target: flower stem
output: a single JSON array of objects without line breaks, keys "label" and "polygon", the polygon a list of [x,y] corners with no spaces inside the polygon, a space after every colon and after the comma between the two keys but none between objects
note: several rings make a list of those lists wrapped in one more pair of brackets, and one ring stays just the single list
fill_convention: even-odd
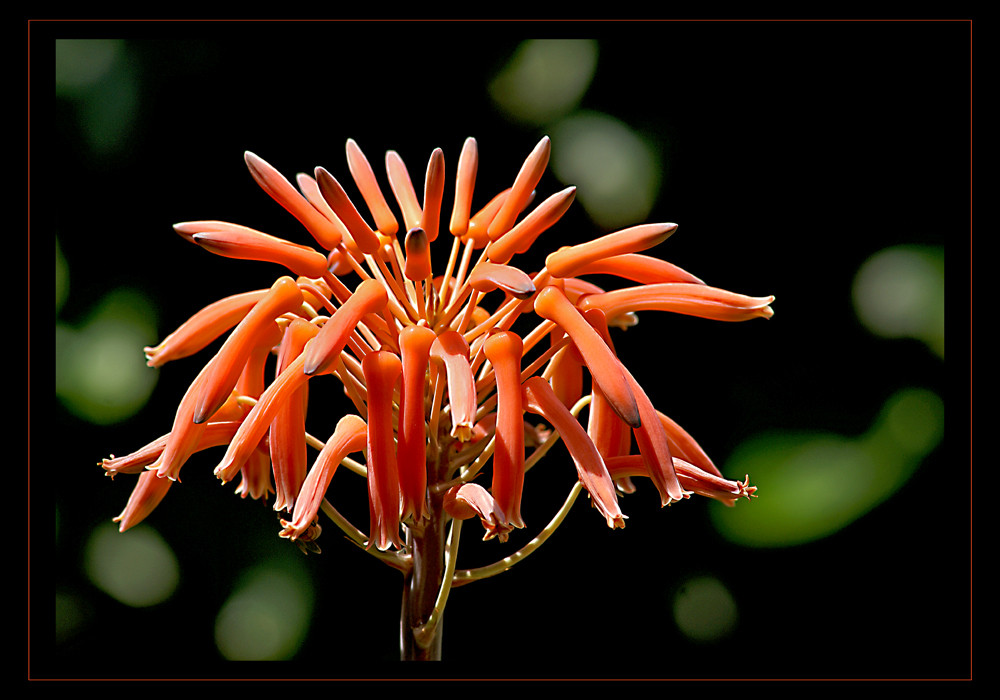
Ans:
[{"label": "flower stem", "polygon": [[[406,575],[404,581],[400,621],[401,660],[441,660],[443,607],[436,609],[439,591],[445,578],[445,542],[446,518],[443,508],[443,495],[430,492],[429,497],[430,517],[408,528],[408,546],[410,550],[412,567]],[[432,615],[435,615],[433,626],[425,627]]]}]

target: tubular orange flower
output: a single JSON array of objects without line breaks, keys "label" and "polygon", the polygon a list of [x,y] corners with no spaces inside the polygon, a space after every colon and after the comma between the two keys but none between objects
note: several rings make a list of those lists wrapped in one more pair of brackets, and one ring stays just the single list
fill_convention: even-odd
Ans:
[{"label": "tubular orange flower", "polygon": [[168,479],[159,478],[154,472],[144,472],[140,476],[123,512],[112,520],[119,523],[119,531],[124,532],[142,521],[159,505],[174,482]]},{"label": "tubular orange flower", "polygon": [[[263,500],[273,489],[281,536],[317,553],[320,511],[365,552],[405,574],[400,636],[403,658],[438,658],[442,616],[451,587],[506,570],[547,541],[583,488],[610,529],[625,526],[615,485],[625,494],[636,490],[631,477],[650,478],[665,505],[699,494],[728,504],[756,495],[754,486],[724,479],[698,442],[653,404],[650,380],[633,375],[616,354],[610,329],[634,326],[637,311],[658,310],[731,321],[770,316],[773,297],[748,297],[709,286],[685,270],[645,253],[678,229],[670,223],[636,225],[550,252],[542,269],[531,275],[511,264],[512,257],[534,250],[572,205],[577,190],[570,185],[532,206],[553,146],[544,136],[524,161],[510,186],[477,203],[479,145],[467,137],[458,160],[448,226],[446,266],[436,275],[431,265],[448,187],[443,150],[432,150],[419,195],[398,152],[386,151],[384,165],[392,197],[387,199],[369,160],[355,141],[346,141],[347,168],[365,206],[360,210],[334,175],[321,166],[295,176],[298,190],[270,164],[248,151],[243,156],[254,181],[304,226],[318,248],[224,221],[205,220],[177,223],[175,231],[200,247],[226,257],[279,263],[299,278],[281,276],[270,287],[228,297],[198,311],[158,345],[143,349],[152,368],[194,355],[222,336],[226,338],[183,393],[169,432],[128,455],[103,460],[104,473],[139,475],[124,511],[115,520],[123,531],[150,516],[195,452],[226,446],[214,472],[223,484],[242,476],[235,493]],[[513,529],[526,527],[520,510],[531,470],[559,439],[565,443],[576,470],[569,496],[548,525],[518,551],[476,570],[456,570],[462,520],[478,517],[489,541],[513,541]],[[306,433],[306,418],[320,426],[332,417],[314,408],[316,382],[338,382],[356,411],[340,418],[325,444]],[[347,493],[332,482],[352,474],[366,480],[369,520],[367,532],[351,523],[332,502]],[[608,289],[585,278],[594,274],[635,285]],[[589,404],[586,428],[577,415]],[[310,466],[309,448],[320,450]]]},{"label": "tubular orange flower", "polygon": [[576,465],[580,481],[590,494],[595,506],[607,520],[609,527],[616,528],[624,527],[624,516],[619,508],[613,482],[601,456],[581,425],[556,396],[547,382],[539,377],[531,377],[522,384],[522,396],[524,408],[547,419],[563,439]]},{"label": "tubular orange flower", "polygon": [[160,342],[157,346],[143,348],[149,367],[160,367],[168,362],[193,355],[239,323],[256,303],[267,294],[268,290],[256,290],[230,296],[213,303],[200,310]]},{"label": "tubular orange flower", "polygon": [[554,277],[571,277],[582,267],[604,258],[641,251],[654,247],[673,234],[677,229],[677,224],[671,223],[646,224],[628,228],[617,232],[607,234],[589,242],[563,248],[549,255],[546,259],[546,268]]},{"label": "tubular orange flower", "polygon": [[211,370],[199,390],[193,417],[194,423],[201,423],[209,419],[225,402],[236,383],[257,340],[278,316],[298,309],[303,302],[302,294],[294,280],[289,277],[281,277],[276,281],[267,295],[257,303],[227,339],[211,362]]},{"label": "tubular orange flower", "polygon": [[758,317],[769,318],[774,314],[769,305],[775,297],[751,297],[726,291],[702,284],[680,283],[661,283],[625,288],[586,296],[580,300],[581,309],[598,308],[605,312],[609,321],[626,313],[644,310],[660,310],[724,321],[743,321]]},{"label": "tubular orange flower", "polygon": [[535,300],[535,310],[538,315],[557,323],[574,342],[604,395],[626,423],[633,427],[638,427],[641,421],[635,399],[629,386],[624,377],[620,363],[597,333],[586,321],[579,310],[569,302],[565,295],[556,286],[548,286],[541,290]]},{"label": "tubular orange flower", "polygon": [[[305,433],[306,408],[308,404],[308,383],[303,383],[296,391],[277,411],[269,430],[269,447],[276,489],[275,510],[292,511],[298,493],[307,471]],[[319,329],[303,319],[294,319],[289,325],[282,340],[278,354],[277,373],[283,371],[297,357],[301,354],[307,342],[317,335]]]},{"label": "tubular orange flower", "polygon": [[341,234],[337,227],[324,216],[277,171],[268,163],[251,152],[247,151],[244,156],[247,165],[253,177],[264,190],[298,220],[313,236],[320,245],[327,249],[334,249],[341,242]]},{"label": "tubular orange flower", "polygon": [[322,502],[333,477],[341,462],[348,454],[365,449],[367,442],[367,425],[360,417],[350,414],[341,418],[329,440],[324,445],[305,478],[295,504],[291,521],[280,521],[283,527],[280,536],[295,540],[308,530],[316,519]]},{"label": "tubular orange flower", "polygon": [[519,336],[509,331],[501,331],[487,339],[483,347],[486,356],[495,369],[498,407],[495,431],[496,439],[493,460],[493,476],[492,491],[501,511],[506,514],[509,523],[518,528],[525,527],[520,512],[520,505],[524,479],[524,426],[520,376],[523,344]]},{"label": "tubular orange flower", "polygon": [[539,182],[547,166],[551,149],[550,139],[545,135],[526,160],[516,177],[509,196],[505,200],[488,228],[489,239],[495,241],[510,230],[520,212],[524,209],[531,197],[534,189]]},{"label": "tubular orange flower", "polygon": [[575,270],[574,275],[604,274],[617,276],[645,284],[680,282],[699,284],[705,284],[699,278],[671,263],[654,257],[637,253],[626,253],[600,258],[584,264]]},{"label": "tubular orange flower", "polygon": [[377,549],[384,551],[391,546],[400,548],[399,531],[399,487],[396,454],[392,426],[393,402],[393,387],[402,372],[401,360],[390,352],[378,351],[366,356],[361,363],[368,392],[368,429],[367,433],[368,481],[371,532],[368,546],[375,545]]},{"label": "tubular orange flower", "polygon": [[502,542],[507,541],[508,535],[512,528],[504,512],[487,490],[478,484],[468,483],[450,488],[445,494],[443,501],[444,510],[453,518],[463,520],[478,516],[485,530],[483,541],[496,537]]},{"label": "tubular orange flower", "polygon": [[403,379],[402,386],[401,409],[398,431],[398,458],[399,480],[403,500],[401,516],[405,518],[412,515],[416,520],[423,519],[427,477],[425,397],[426,378],[430,349],[436,338],[433,331],[424,326],[412,325],[400,330],[400,352]]},{"label": "tubular orange flower", "polygon": [[499,263],[508,263],[513,255],[526,252],[541,234],[557,222],[570,207],[575,198],[576,188],[571,186],[549,197],[510,230],[494,240],[488,247],[487,253],[491,261]]},{"label": "tubular orange flower", "polygon": [[[756,496],[756,486],[749,486],[749,476],[742,482],[727,479],[705,471],[679,458],[674,457],[673,467],[685,492],[683,497],[687,498],[692,493],[715,499],[731,507],[741,498],[751,499]],[[606,463],[610,473],[615,479],[636,476],[650,477],[647,464],[641,456],[632,455],[609,458]]]}]

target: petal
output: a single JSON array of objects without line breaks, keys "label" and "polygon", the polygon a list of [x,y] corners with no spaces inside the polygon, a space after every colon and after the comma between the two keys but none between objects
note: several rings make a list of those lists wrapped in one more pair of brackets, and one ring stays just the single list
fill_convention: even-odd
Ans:
[{"label": "petal", "polygon": [[503,510],[486,489],[474,482],[452,487],[444,493],[443,504],[444,510],[453,518],[463,520],[478,516],[486,532],[483,541],[498,537],[501,542],[505,542],[512,527],[508,522]]},{"label": "petal", "polygon": [[439,147],[432,152],[428,165],[425,180],[423,207],[421,218],[421,227],[426,233],[428,240],[432,242],[437,239],[440,223],[440,217],[445,180],[445,166],[443,152]]},{"label": "petal", "polygon": [[467,233],[470,219],[472,198],[478,167],[478,149],[476,140],[470,136],[464,143],[460,154],[457,168],[455,197],[449,227],[450,232],[457,237],[463,236]]},{"label": "petal", "polygon": [[333,175],[321,167],[317,167],[314,171],[315,178],[323,197],[339,219],[349,231],[354,243],[360,251],[366,254],[374,254],[380,249],[381,242],[378,236],[361,216],[343,188]]},{"label": "petal", "polygon": [[245,154],[245,161],[255,181],[277,202],[302,223],[324,249],[329,250],[337,247],[341,241],[340,231],[301,194],[271,165],[248,150]]},{"label": "petal", "polygon": [[430,349],[430,356],[436,361],[444,364],[446,372],[452,423],[451,436],[465,443],[471,438],[477,407],[475,385],[469,358],[469,345],[461,334],[453,330],[446,330],[437,336]]},{"label": "petal", "polygon": [[402,329],[399,336],[402,371],[402,386],[401,407],[398,431],[398,462],[399,480],[403,503],[402,518],[412,515],[418,520],[424,517],[425,498],[427,478],[425,391],[430,348],[436,337],[433,331],[426,327],[411,325]]},{"label": "petal", "polygon": [[353,293],[323,326],[317,336],[309,345],[305,352],[304,372],[308,375],[322,374],[330,370],[346,345],[349,337],[365,315],[382,311],[387,305],[388,295],[382,284],[372,278],[361,282]]},{"label": "petal", "polygon": [[400,496],[396,455],[392,424],[393,402],[393,388],[402,371],[401,361],[395,354],[385,351],[376,351],[367,355],[361,363],[368,394],[367,472],[370,514],[370,534],[368,546],[375,545],[381,552],[392,547],[402,547],[399,535]]},{"label": "petal", "polygon": [[541,290],[534,302],[534,309],[539,316],[557,323],[574,342],[592,375],[611,404],[626,423],[633,427],[641,425],[636,401],[624,376],[621,364],[595,330],[557,287],[549,286]]},{"label": "petal", "polygon": [[174,229],[204,249],[221,256],[235,259],[271,262],[283,265],[295,274],[310,277],[320,277],[327,271],[327,256],[311,247],[294,243],[245,226],[219,221],[194,221],[175,224]]},{"label": "petal", "polygon": [[197,312],[156,346],[143,348],[149,367],[159,367],[170,361],[190,356],[205,348],[212,342],[239,323],[256,303],[267,294],[267,290],[257,290],[230,296],[215,302]]},{"label": "petal", "polygon": [[540,235],[558,221],[570,207],[575,198],[576,186],[570,186],[559,192],[550,196],[510,230],[498,238],[494,238],[487,251],[490,260],[499,263],[509,262],[513,255],[526,252]]},{"label": "petal", "polygon": [[563,248],[549,255],[546,259],[546,268],[555,277],[571,277],[576,275],[579,268],[604,258],[629,253],[635,253],[653,247],[666,239],[677,230],[677,224],[671,223],[639,225],[604,235],[591,241],[573,246]]},{"label": "petal", "polygon": [[775,296],[751,297],[700,284],[682,283],[662,283],[620,289],[584,297],[580,302],[581,309],[598,308],[604,311],[610,323],[617,317],[629,312],[648,310],[666,311],[723,321],[742,321],[760,317],[769,318],[774,314],[769,305]]},{"label": "petal", "polygon": [[323,447],[310,468],[296,500],[291,521],[280,521],[284,528],[280,533],[281,537],[296,539],[309,529],[316,518],[321,505],[335,473],[341,462],[348,454],[365,449],[367,442],[367,424],[357,415],[346,415],[340,419],[333,433]]},{"label": "petal", "polygon": [[534,189],[540,180],[548,163],[551,147],[549,136],[544,136],[529,155],[519,171],[512,186],[510,196],[506,198],[498,213],[489,226],[488,233],[491,240],[495,241],[512,228],[517,217],[527,204],[531,197]]},{"label": "petal", "polygon": [[513,332],[502,331],[490,336],[485,342],[483,349],[494,369],[497,386],[498,403],[493,464],[492,492],[502,512],[507,514],[509,524],[519,528],[525,527],[520,512],[520,507],[524,477],[524,424],[520,377],[523,345],[521,338]]},{"label": "petal", "polygon": [[398,231],[398,224],[388,205],[376,179],[373,169],[354,139],[347,139],[346,148],[349,169],[356,184],[374,219],[377,228],[383,235],[392,236]]},{"label": "petal", "polygon": [[297,310],[301,307],[303,300],[301,291],[293,279],[285,276],[276,281],[267,295],[259,301],[229,336],[216,355],[209,363],[210,369],[200,390],[193,417],[194,423],[201,423],[207,420],[223,405],[235,385],[250,354],[262,336],[266,336],[274,319],[286,313]]},{"label": "petal", "polygon": [[625,516],[620,511],[613,481],[598,450],[576,418],[559,400],[546,381],[537,375],[526,380],[522,385],[522,399],[525,410],[540,415],[547,420],[563,439],[575,463],[579,479],[590,494],[593,502],[612,528],[624,527]]}]

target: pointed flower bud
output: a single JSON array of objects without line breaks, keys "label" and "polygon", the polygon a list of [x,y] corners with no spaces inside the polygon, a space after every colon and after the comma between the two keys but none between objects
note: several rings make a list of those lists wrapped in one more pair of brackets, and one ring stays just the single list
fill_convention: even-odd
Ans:
[{"label": "pointed flower bud", "polygon": [[467,233],[471,211],[471,204],[478,167],[478,149],[476,140],[470,136],[464,143],[460,154],[457,168],[454,203],[449,226],[450,232],[457,237],[463,236]]},{"label": "pointed flower bud", "polygon": [[510,193],[492,222],[489,226],[488,233],[491,240],[495,241],[510,230],[513,226],[516,218],[530,200],[533,191],[539,182],[548,164],[551,147],[549,136],[545,136],[539,142],[525,161],[516,177]]},{"label": "pointed flower bud", "polygon": [[656,246],[677,231],[677,224],[670,223],[643,224],[604,235],[588,242],[563,248],[549,255],[546,259],[546,268],[555,277],[570,277],[577,274],[578,269],[603,258],[630,253],[636,253]]},{"label": "pointed flower bud", "polygon": [[217,221],[195,221],[175,224],[173,229],[208,251],[227,258],[272,262],[282,265],[295,274],[310,277],[320,277],[327,271],[327,256],[308,246],[301,245],[240,225]]},{"label": "pointed flower bud", "polygon": [[348,139],[346,145],[347,158],[350,171],[355,182],[374,219],[377,228],[383,235],[392,236],[398,231],[398,224],[388,205],[369,162],[354,139]]},{"label": "pointed flower bud", "polygon": [[313,236],[324,249],[331,250],[341,242],[340,233],[336,227],[299,193],[284,176],[268,163],[248,150],[245,154],[245,161],[255,181],[275,200],[297,219]]}]

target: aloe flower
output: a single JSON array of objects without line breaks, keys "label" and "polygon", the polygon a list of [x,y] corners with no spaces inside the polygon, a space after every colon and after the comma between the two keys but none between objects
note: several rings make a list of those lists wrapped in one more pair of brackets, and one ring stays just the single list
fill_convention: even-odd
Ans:
[{"label": "aloe flower", "polygon": [[[486,194],[476,209],[477,141],[467,138],[458,159],[449,200],[444,152],[435,148],[421,177],[415,179],[394,150],[385,155],[386,190],[356,141],[346,142],[348,178],[361,197],[352,198],[334,172],[318,167],[289,181],[259,156],[246,152],[245,162],[258,185],[300,223],[311,243],[292,242],[242,225],[211,220],[182,222],[173,228],[184,240],[219,256],[273,263],[277,269],[271,287],[245,289],[205,307],[145,354],[149,365],[158,369],[222,343],[182,394],[170,431],[128,455],[102,461],[107,475],[139,478],[127,506],[115,520],[124,531],[151,515],[196,453],[222,450],[213,472],[223,484],[238,480],[237,494],[264,502],[272,492],[282,537],[318,553],[322,515],[369,555],[404,573],[401,654],[404,659],[441,658],[441,618],[451,588],[505,571],[543,544],[583,490],[611,529],[626,526],[620,498],[649,480],[665,506],[699,494],[731,505],[755,495],[755,486],[724,478],[697,442],[652,401],[644,386],[657,379],[626,368],[615,351],[613,336],[652,312],[670,312],[732,322],[771,316],[772,297],[751,297],[719,289],[648,252],[677,231],[676,223],[640,224],[548,252],[541,270],[522,269],[518,258],[540,246],[574,201],[576,190],[571,186],[534,202],[552,147],[546,136],[533,149],[507,189]],[[546,469],[564,470],[570,493],[548,523],[526,522],[521,499],[536,498],[528,472],[560,443]],[[470,569],[457,568],[461,524],[478,520],[487,541],[512,542],[519,529],[539,532],[514,553],[498,553],[498,564]],[[366,479],[369,523],[351,523],[337,509],[339,480]],[[315,399],[315,384],[337,384],[354,409],[330,418]],[[334,421],[319,438],[306,433],[307,412],[312,421]],[[622,281],[612,290],[596,285],[596,275]]]}]

